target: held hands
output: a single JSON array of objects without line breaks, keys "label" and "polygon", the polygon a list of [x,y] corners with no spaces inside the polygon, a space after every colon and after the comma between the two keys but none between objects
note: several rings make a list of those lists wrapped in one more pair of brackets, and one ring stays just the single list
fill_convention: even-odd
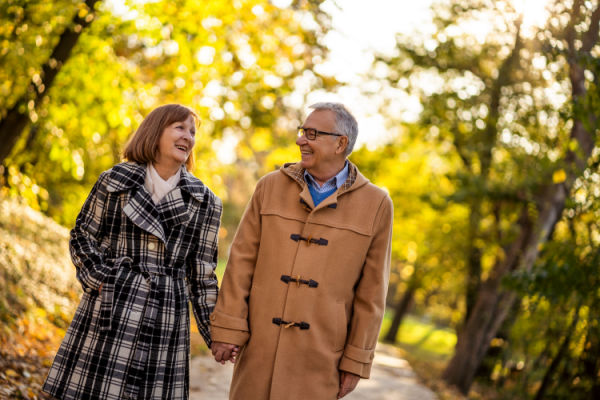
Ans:
[{"label": "held hands", "polygon": [[340,388],[337,397],[339,400],[354,390],[358,383],[360,378],[360,376],[344,371],[340,371]]},{"label": "held hands", "polygon": [[235,363],[239,351],[239,347],[235,345],[227,343],[219,342],[213,342],[211,346],[211,350],[214,357],[217,362],[224,364],[228,361]]}]

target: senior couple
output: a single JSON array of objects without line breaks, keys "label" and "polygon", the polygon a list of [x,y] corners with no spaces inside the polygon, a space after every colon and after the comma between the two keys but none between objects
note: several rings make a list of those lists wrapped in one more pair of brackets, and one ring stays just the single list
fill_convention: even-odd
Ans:
[{"label": "senior couple", "polygon": [[224,277],[218,297],[215,273],[221,202],[204,184],[190,173],[197,117],[189,108],[174,104],[156,108],[142,123],[124,151],[126,161],[103,173],[85,202],[71,235],[71,253],[84,294],[42,389],[59,399],[188,399],[189,385],[189,320],[187,301],[191,300],[197,325],[217,362],[235,361],[229,399],[244,400],[332,399],[344,397],[355,388],[360,378],[368,378],[383,314],[389,273],[393,204],[386,192],[370,183],[348,159],[358,135],[357,121],[341,103],[316,103],[299,129],[296,141],[302,159],[261,177],[247,206],[232,243]]}]

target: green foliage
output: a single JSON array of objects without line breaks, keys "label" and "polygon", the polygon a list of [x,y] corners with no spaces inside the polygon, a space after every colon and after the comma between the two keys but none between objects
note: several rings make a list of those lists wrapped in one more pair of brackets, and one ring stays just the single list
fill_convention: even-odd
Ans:
[{"label": "green foliage", "polygon": [[[452,354],[456,341],[456,336],[455,332],[445,327],[441,327],[433,322],[413,315],[408,315],[404,321],[400,330],[397,335],[396,342],[399,347],[410,352],[413,356],[425,361],[431,362],[443,360],[447,360]],[[391,322],[391,315],[386,312],[382,327],[382,332],[386,331]]]},{"label": "green foliage", "polygon": [[[120,160],[120,152],[127,139],[148,112],[160,104],[175,102],[189,105],[199,113],[201,124],[196,146],[196,174],[225,200],[243,198],[243,203],[235,202],[232,207],[243,207],[250,192],[248,186],[263,173],[262,163],[273,149],[290,141],[299,118],[298,111],[290,108],[285,97],[294,91],[300,96],[313,86],[328,87],[334,82],[312,73],[314,64],[322,61],[326,51],[316,42],[328,22],[318,7],[319,2],[295,2],[292,7],[280,9],[265,0],[234,1],[116,2],[99,3],[96,19],[82,34],[74,50],[41,103],[31,105],[30,114],[32,124],[18,142],[3,169],[5,192],[16,193],[29,198],[31,205],[46,212],[61,224],[71,225],[89,189],[100,173]],[[4,56],[0,55],[0,76],[5,94],[0,102],[0,116],[23,94],[27,83],[38,74],[62,31],[82,4],[74,0],[46,2],[32,0],[26,3],[8,3],[3,14]],[[220,161],[226,155],[248,170],[249,180],[237,181],[238,167],[232,168],[229,163]],[[222,144],[229,139],[238,144],[230,149]],[[233,233],[234,225],[228,225],[226,230]]]},{"label": "green foliage", "polygon": [[[428,193],[423,196],[435,209],[444,210],[448,203],[465,207],[464,220],[455,219],[452,231],[462,233],[459,238],[447,235],[448,242],[461,242],[462,250],[451,254],[434,249],[433,254],[454,260],[464,256],[463,268],[440,270],[458,272],[469,284],[465,303],[473,309],[476,292],[485,282],[488,298],[511,289],[517,291],[529,308],[519,309],[516,320],[506,321],[506,336],[497,338],[492,347],[501,347],[498,367],[493,373],[496,384],[510,388],[520,396],[539,386],[547,370],[558,380],[549,391],[559,396],[576,380],[583,392],[598,369],[575,343],[587,342],[593,351],[596,341],[589,339],[593,324],[583,315],[596,308],[598,274],[596,212],[591,210],[597,201],[588,194],[598,192],[597,112],[598,98],[598,58],[597,5],[587,2],[548,2],[548,24],[543,27],[528,27],[515,7],[522,4],[513,1],[457,0],[449,2],[435,2],[432,7],[435,29],[419,35],[399,35],[396,55],[378,59],[387,69],[387,83],[392,87],[418,97],[423,107],[417,123],[422,133],[421,140],[433,142],[437,153],[447,167],[443,175],[450,183],[441,200]],[[561,342],[549,338],[556,332],[568,343],[568,355],[561,360]],[[440,282],[457,296],[459,276]],[[498,313],[497,304],[481,312],[481,321]],[[502,288],[492,285],[508,272],[512,272]],[[552,232],[554,242],[544,247],[540,246]],[[555,359],[561,361],[558,371],[549,370]],[[554,226],[561,213],[563,201],[566,207],[561,222]],[[558,188],[565,189],[567,199],[557,196]],[[541,261],[530,270],[539,249]],[[580,121],[587,131],[573,129]],[[423,227],[424,213],[415,222]],[[391,126],[397,119],[396,114],[390,113]],[[515,384],[514,374],[524,378]],[[486,329],[487,322],[473,328]],[[581,215],[581,221],[574,222],[575,215]],[[473,355],[480,350],[471,348]]]},{"label": "green foliage", "polygon": [[[394,203],[394,222],[392,244],[392,269],[390,279],[390,306],[398,301],[410,282],[418,287],[415,296],[415,307],[420,312],[426,313],[437,321],[454,325],[460,321],[460,313],[455,312],[461,302],[460,294],[463,283],[460,278],[464,268],[464,223],[466,212],[465,206],[448,202],[447,198],[454,189],[453,182],[445,175],[452,167],[452,160],[440,158],[440,148],[422,140],[422,130],[417,127],[412,127],[396,140],[373,151],[364,148],[352,154],[351,158],[372,182],[388,191]],[[450,234],[455,240],[448,240]]]},{"label": "green foliage", "polygon": [[600,317],[600,251],[598,218],[600,213],[600,202],[598,196],[598,174],[589,170],[583,176],[588,178],[577,181],[574,197],[565,212],[565,218],[558,225],[554,234],[554,240],[545,246],[543,254],[533,270],[527,272],[519,270],[506,279],[507,285],[520,293],[523,298],[520,314],[505,345],[505,361],[498,363],[499,372],[495,378],[499,379],[511,371],[506,369],[506,364],[522,362],[521,374],[525,376],[512,391],[516,392],[531,392],[542,379],[557,355],[563,341],[567,341],[568,351],[558,362],[558,369],[551,375],[552,383],[548,389],[548,396],[586,399],[597,379],[593,367],[588,367],[588,358],[598,358],[598,347],[595,339],[598,333],[598,321]]},{"label": "green foliage", "polygon": [[598,296],[597,289],[600,285],[600,276],[597,271],[600,264],[600,253],[595,249],[586,251],[577,246],[572,242],[552,242],[546,248],[546,254],[535,269],[529,272],[525,271],[517,271],[507,280],[507,284],[525,295],[535,294],[545,299],[552,304],[563,304],[571,301],[578,302],[583,300],[590,301]]},{"label": "green foliage", "polygon": [[2,117],[6,109],[15,104],[17,99],[23,95],[28,84],[39,72],[39,66],[47,60],[60,34],[70,22],[73,16],[78,10],[78,0],[59,0],[51,2],[6,0],[0,6],[0,62],[0,108]]}]

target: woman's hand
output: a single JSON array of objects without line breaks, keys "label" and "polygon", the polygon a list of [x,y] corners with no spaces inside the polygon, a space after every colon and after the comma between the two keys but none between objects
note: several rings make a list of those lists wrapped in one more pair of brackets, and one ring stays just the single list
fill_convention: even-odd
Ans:
[{"label": "woman's hand", "polygon": [[228,361],[235,363],[239,351],[239,347],[235,345],[227,343],[219,342],[213,342],[211,346],[211,350],[214,357],[217,362],[224,364]]}]

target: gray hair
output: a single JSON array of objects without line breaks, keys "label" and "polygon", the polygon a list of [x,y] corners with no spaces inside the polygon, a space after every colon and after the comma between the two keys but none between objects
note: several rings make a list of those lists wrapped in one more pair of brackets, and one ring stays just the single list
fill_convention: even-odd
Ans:
[{"label": "gray hair", "polygon": [[334,112],[337,132],[336,133],[342,134],[348,137],[348,144],[345,153],[346,158],[352,153],[358,134],[358,125],[356,120],[347,108],[343,104],[334,102],[319,102],[308,107],[317,111],[326,110]]}]

